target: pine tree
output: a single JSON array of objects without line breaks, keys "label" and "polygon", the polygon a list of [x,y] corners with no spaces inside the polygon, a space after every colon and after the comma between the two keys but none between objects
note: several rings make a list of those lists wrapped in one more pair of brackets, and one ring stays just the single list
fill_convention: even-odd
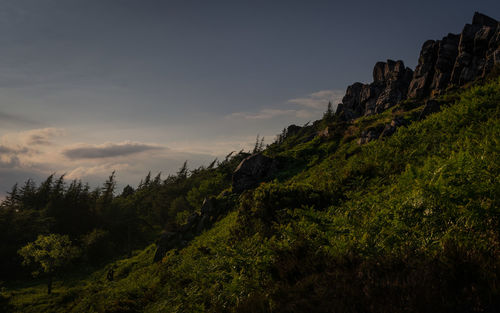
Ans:
[{"label": "pine tree", "polygon": [[259,149],[258,147],[259,152],[262,152],[264,149],[264,137],[262,137],[259,144]]},{"label": "pine tree", "polygon": [[183,165],[179,170],[177,173],[177,179],[186,179],[188,175],[186,174],[188,174],[187,159],[183,164]]},{"label": "pine tree", "polygon": [[260,144],[259,133],[256,138],[256,141],[253,149],[252,154],[258,153],[259,151],[259,146]]},{"label": "pine tree", "polygon": [[332,119],[334,115],[334,114],[331,101],[328,102],[326,113],[325,111],[323,118],[324,119],[328,121]]}]

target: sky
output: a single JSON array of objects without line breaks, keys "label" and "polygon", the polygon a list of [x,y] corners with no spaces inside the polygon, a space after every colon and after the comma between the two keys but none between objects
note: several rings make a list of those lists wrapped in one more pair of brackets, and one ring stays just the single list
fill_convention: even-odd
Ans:
[{"label": "sky", "polygon": [[187,160],[190,168],[206,165],[216,158],[222,159],[231,151],[251,148],[258,134],[269,144],[280,130],[294,123],[300,125],[320,118],[330,100],[336,105],[341,99],[347,86],[357,81],[370,82],[374,63],[388,59],[403,60],[408,67],[415,68],[422,43],[428,39],[440,39],[449,32],[459,33],[466,22],[470,23],[474,12],[479,11],[496,19],[500,19],[500,1],[309,1],[234,0],[230,1],[152,0],[0,0],[0,198],[15,183],[31,178],[38,182],[52,173],[65,174],[68,179],[82,179],[97,187],[114,169],[120,186],[127,184],[136,185],[149,171],[166,175],[173,173]]}]

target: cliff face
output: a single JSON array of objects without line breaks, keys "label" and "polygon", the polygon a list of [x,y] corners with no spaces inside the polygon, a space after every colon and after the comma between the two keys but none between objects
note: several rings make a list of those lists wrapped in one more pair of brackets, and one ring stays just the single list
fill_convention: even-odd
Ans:
[{"label": "cliff face", "polygon": [[373,72],[373,83],[369,84],[355,83],[349,86],[343,99],[341,104],[338,105],[337,114],[341,114],[346,119],[350,119],[365,115],[379,113],[384,110],[405,99],[408,91],[408,87],[413,74],[412,70],[404,66],[402,61],[387,60],[387,62],[378,62],[375,66]]},{"label": "cliff face", "polygon": [[337,108],[336,114],[346,120],[378,113],[390,107],[407,98],[423,98],[439,94],[449,86],[460,86],[488,74],[496,64],[500,64],[500,23],[492,18],[476,12],[473,17],[472,24],[466,24],[464,28],[460,34],[449,34],[441,40],[428,40],[423,44],[415,71],[405,67],[402,61],[377,62],[373,71],[373,82],[369,84],[355,83],[347,88],[346,94]]}]

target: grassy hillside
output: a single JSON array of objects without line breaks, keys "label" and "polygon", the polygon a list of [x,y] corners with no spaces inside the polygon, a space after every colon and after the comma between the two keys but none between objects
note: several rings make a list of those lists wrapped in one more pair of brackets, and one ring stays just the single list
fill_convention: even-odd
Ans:
[{"label": "grassy hillside", "polygon": [[[232,210],[211,228],[195,238],[184,248],[170,250],[160,263],[152,265],[153,245],[129,258],[118,260],[90,274],[76,274],[56,283],[53,295],[47,296],[42,282],[7,286],[2,289],[0,305],[15,312],[364,312],[494,312],[500,310],[500,182],[500,78],[451,92],[437,99],[442,110],[418,121],[424,102],[407,101],[381,114],[362,118],[349,123],[326,118],[287,135],[263,152],[281,161],[282,167],[275,179],[240,195]],[[405,122],[393,135],[361,145],[357,141],[364,130],[385,125],[397,117]],[[113,265],[117,266],[114,282],[106,281],[106,272]],[[321,137],[314,134],[327,127],[330,135]],[[219,200],[232,196],[227,193],[220,193]]]}]

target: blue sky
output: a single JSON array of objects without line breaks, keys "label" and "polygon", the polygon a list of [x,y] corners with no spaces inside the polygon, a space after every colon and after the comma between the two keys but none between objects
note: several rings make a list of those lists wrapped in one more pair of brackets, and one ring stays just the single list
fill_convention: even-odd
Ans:
[{"label": "blue sky", "polygon": [[500,3],[496,1],[209,1],[102,0],[0,0],[0,193],[30,177],[39,179],[53,172],[66,173],[71,178],[81,178],[97,185],[115,168],[121,183],[136,184],[148,171],[172,173],[187,159],[193,168],[233,151],[251,147],[257,134],[265,136],[268,144],[281,129],[292,123],[302,124],[320,117],[329,100],[338,102],[347,86],[355,81],[370,82],[373,65],[379,60],[400,59],[413,69],[421,46],[426,39],[439,39],[449,32],[459,33],[465,23],[470,22],[475,10],[500,19]]}]

